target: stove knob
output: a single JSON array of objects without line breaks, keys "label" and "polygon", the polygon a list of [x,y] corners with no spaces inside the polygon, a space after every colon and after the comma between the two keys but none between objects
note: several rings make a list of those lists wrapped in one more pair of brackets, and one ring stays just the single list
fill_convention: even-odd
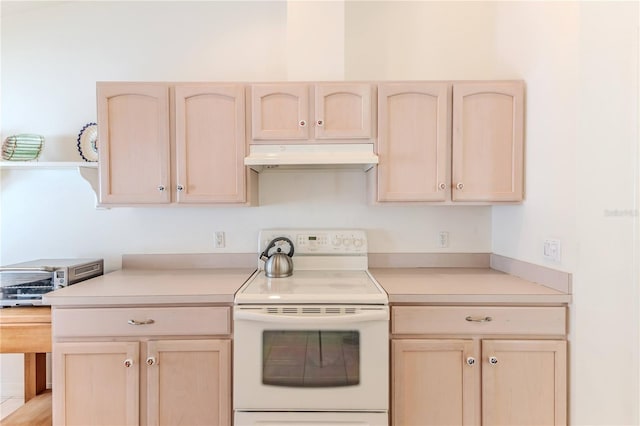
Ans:
[{"label": "stove knob", "polygon": [[351,245],[352,241],[352,240],[348,238],[344,238],[343,241],[344,246],[348,246],[347,247]]},{"label": "stove knob", "polygon": [[358,248],[363,246],[363,240],[361,239],[354,239],[353,243],[355,247],[357,247]]},{"label": "stove knob", "polygon": [[337,237],[333,237],[332,241],[332,245],[335,246],[340,246],[342,241]]}]

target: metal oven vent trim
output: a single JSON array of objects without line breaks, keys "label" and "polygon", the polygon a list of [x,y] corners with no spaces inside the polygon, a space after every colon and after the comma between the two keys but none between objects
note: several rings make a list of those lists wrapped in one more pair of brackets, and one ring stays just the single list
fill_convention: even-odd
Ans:
[{"label": "metal oven vent trim", "polygon": [[362,310],[362,307],[346,306],[298,306],[286,305],[284,306],[273,306],[265,307],[260,309],[263,313],[275,315],[307,316],[321,316],[344,315],[351,315],[356,314]]}]

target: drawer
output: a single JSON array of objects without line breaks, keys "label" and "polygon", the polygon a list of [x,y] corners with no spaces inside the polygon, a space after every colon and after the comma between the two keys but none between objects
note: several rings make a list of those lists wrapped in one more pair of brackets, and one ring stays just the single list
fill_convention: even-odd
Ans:
[{"label": "drawer", "polygon": [[493,307],[471,306],[399,306],[392,308],[392,318],[391,326],[393,334],[462,334],[473,335],[492,334],[537,335],[566,335],[566,307]]},{"label": "drawer", "polygon": [[53,330],[53,336],[58,337],[140,336],[177,335],[225,335],[230,334],[230,307],[155,307],[153,308],[110,308],[54,309],[52,314]]}]

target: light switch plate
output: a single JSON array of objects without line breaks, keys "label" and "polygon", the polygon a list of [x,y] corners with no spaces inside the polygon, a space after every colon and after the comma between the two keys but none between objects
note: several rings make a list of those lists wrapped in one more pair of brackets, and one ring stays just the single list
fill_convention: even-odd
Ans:
[{"label": "light switch plate", "polygon": [[560,263],[561,259],[561,244],[560,240],[556,239],[545,239],[543,246],[543,255],[544,259],[554,262]]}]

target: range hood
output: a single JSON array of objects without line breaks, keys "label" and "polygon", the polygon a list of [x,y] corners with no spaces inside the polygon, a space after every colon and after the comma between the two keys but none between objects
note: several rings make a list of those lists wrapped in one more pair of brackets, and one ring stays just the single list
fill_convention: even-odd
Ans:
[{"label": "range hood", "polygon": [[249,154],[244,160],[244,164],[259,172],[264,168],[284,167],[289,168],[311,168],[356,167],[366,171],[378,163],[378,156],[374,153],[374,143],[342,144],[251,144],[249,148]]}]

